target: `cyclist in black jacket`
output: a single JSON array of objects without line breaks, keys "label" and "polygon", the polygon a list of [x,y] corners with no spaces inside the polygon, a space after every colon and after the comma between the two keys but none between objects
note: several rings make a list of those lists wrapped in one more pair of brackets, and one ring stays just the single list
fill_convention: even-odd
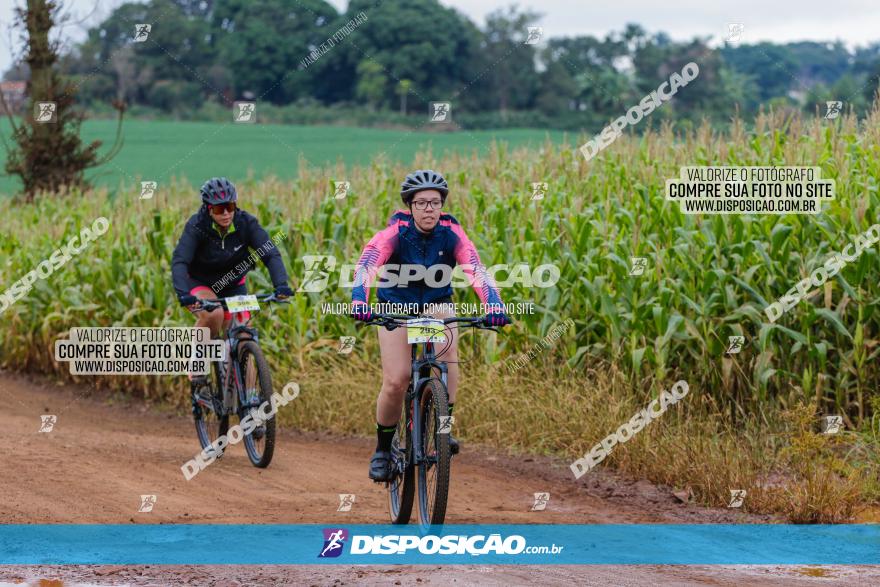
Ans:
[{"label": "cyclist in black jacket", "polygon": [[[253,255],[249,249],[255,249],[269,271],[276,296],[282,299],[294,295],[288,284],[288,275],[281,256],[274,243],[255,217],[243,210],[237,208],[237,191],[230,181],[222,177],[209,179],[201,188],[202,208],[188,220],[173,254],[171,271],[173,282],[180,304],[194,311],[200,308],[199,300],[247,294],[246,275],[254,266]],[[231,315],[219,309],[209,312],[200,312],[195,326],[209,328],[216,339],[227,328]],[[193,379],[194,385],[204,384],[204,376]]]}]

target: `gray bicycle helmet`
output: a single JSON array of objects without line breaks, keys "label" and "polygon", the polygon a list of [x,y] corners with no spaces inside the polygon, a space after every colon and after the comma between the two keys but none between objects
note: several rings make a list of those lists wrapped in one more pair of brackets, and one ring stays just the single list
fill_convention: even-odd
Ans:
[{"label": "gray bicycle helmet", "polygon": [[441,198],[444,203],[449,190],[447,182],[441,174],[432,170],[417,170],[407,175],[401,186],[401,198],[406,205],[409,205],[415,194],[421,191],[428,190],[436,190],[441,194]]},{"label": "gray bicycle helmet", "polygon": [[201,199],[206,204],[213,205],[237,201],[237,194],[235,186],[229,180],[224,177],[216,177],[210,179],[204,183],[200,190]]}]

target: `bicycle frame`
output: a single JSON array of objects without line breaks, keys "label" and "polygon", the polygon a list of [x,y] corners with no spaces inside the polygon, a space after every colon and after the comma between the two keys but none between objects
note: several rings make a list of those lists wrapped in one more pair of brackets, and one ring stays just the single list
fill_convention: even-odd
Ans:
[{"label": "bicycle frame", "polygon": [[[448,362],[439,359],[435,351],[436,340],[433,335],[423,338],[425,330],[420,328],[418,342],[411,343],[411,375],[403,409],[405,415],[402,430],[398,421],[392,445],[392,475],[384,480],[387,484],[392,522],[396,524],[407,524],[411,516],[415,489],[418,484],[419,518],[423,528],[443,522],[447,505],[452,448],[447,444],[422,438],[426,433],[445,434],[449,432],[438,429],[431,432],[430,427],[445,426],[436,412],[430,422],[423,422],[423,407],[426,401],[435,402],[433,397],[426,400],[423,391],[435,379],[440,381],[448,391]],[[415,316],[405,315],[374,314],[366,320],[367,324],[379,326],[391,330],[400,327],[407,328]],[[455,322],[467,327],[497,331],[488,324],[485,318],[450,317],[439,319],[449,330]],[[427,454],[426,445],[436,444],[437,451],[432,455]],[[432,467],[438,474],[433,485],[428,476]],[[437,409],[444,411],[441,399]],[[418,468],[418,481],[413,477]],[[406,447],[402,445],[406,436]],[[427,328],[429,333],[435,329]],[[445,393],[440,391],[441,398]]]},{"label": "bicycle frame", "polygon": [[[248,405],[241,367],[236,359],[240,341],[252,340],[259,343],[258,329],[249,326],[251,318],[246,320],[242,318],[244,312],[232,312],[229,326],[227,327],[224,338],[226,342],[229,355],[226,361],[220,363],[220,383],[222,390],[224,415],[237,412],[240,407],[256,407]],[[221,308],[228,309],[224,300],[220,299],[213,300],[200,300],[203,307],[196,311],[211,310]],[[260,301],[278,303],[288,303],[287,301],[277,299],[274,294],[256,296]],[[228,394],[233,392],[234,387],[233,405],[227,405]],[[240,339],[239,333],[244,333],[249,335]]]},{"label": "bicycle frame", "polygon": [[[411,375],[411,383],[405,399],[412,408],[406,412],[406,426],[412,430],[411,439],[421,438],[421,419],[413,416],[421,413],[422,395],[421,391],[428,380],[435,377],[434,368],[440,372],[440,380],[446,388],[448,384],[448,370],[446,362],[436,358],[434,342],[424,342],[411,345],[412,370]],[[425,462],[426,458],[420,442],[414,442],[413,465],[419,465]],[[478,327],[473,319],[461,318],[450,318],[446,324],[461,323],[465,326],[475,327],[495,331],[492,327]],[[412,317],[398,316],[385,316],[380,314],[378,318],[403,319],[409,319]]]},{"label": "bicycle frame", "polygon": [[[420,442],[414,440],[421,437],[421,420],[413,415],[421,413],[422,396],[421,391],[427,381],[434,377],[433,369],[437,369],[440,373],[440,379],[444,386],[448,385],[447,377],[448,373],[446,361],[438,360],[435,351],[433,342],[424,342],[411,345],[411,356],[412,362],[411,381],[405,400],[412,408],[406,412],[406,426],[411,429],[411,437],[414,441],[413,464],[418,465],[423,463],[426,459]],[[382,327],[391,324],[395,327],[405,327],[406,321],[411,320],[415,316],[408,316],[377,314],[375,320],[369,323]],[[481,319],[467,318],[449,318],[444,320],[444,324],[460,323],[464,326],[490,330],[497,332],[494,328],[481,325]]]},{"label": "bicycle frame", "polygon": [[[447,365],[445,361],[437,360],[434,350],[434,343],[426,342],[411,345],[412,366],[411,387],[407,394],[407,400],[412,407],[407,413],[407,426],[412,425],[412,439],[421,438],[421,418],[415,418],[413,414],[420,414],[422,397],[421,391],[427,381],[434,377],[433,368],[440,370],[440,379],[445,387],[447,383]],[[414,442],[413,464],[419,465],[425,461],[425,456],[423,452],[423,447],[420,442]]]},{"label": "bicycle frame", "polygon": [[[224,363],[221,363],[221,382],[224,401],[224,408],[232,413],[236,412],[238,407],[244,406],[247,402],[246,392],[240,363],[234,358],[238,356],[238,348],[241,341],[246,340],[253,340],[258,343],[258,332],[255,328],[249,327],[250,319],[246,320],[241,319],[243,312],[236,312],[232,314],[230,326],[226,329],[225,338],[229,355]],[[237,405],[226,406],[227,393],[232,394],[237,401]],[[238,338],[240,331],[248,334],[251,338]]]}]

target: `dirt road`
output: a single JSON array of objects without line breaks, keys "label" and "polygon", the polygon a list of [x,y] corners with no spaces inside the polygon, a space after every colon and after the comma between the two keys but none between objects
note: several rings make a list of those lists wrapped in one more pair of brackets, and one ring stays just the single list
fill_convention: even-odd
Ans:
[{"label": "dirt road", "polygon": [[[63,386],[0,372],[0,441],[3,447],[0,512],[3,523],[232,523],[329,524],[388,523],[385,491],[367,479],[367,467],[374,440],[281,430],[272,466],[262,471],[251,466],[240,444],[192,480],[185,481],[179,467],[199,450],[190,416],[147,410],[137,402],[125,402],[84,386]],[[0,582],[20,583],[55,578],[74,583],[149,585],[181,584],[228,585],[458,584],[501,585],[551,584],[566,585],[637,585],[678,584],[721,585],[764,584],[789,585],[880,584],[880,570],[875,567],[772,567],[750,566],[713,567],[607,566],[448,566],[444,567],[312,566],[150,566],[118,567],[0,567]],[[513,457],[467,445],[455,460],[447,523],[660,523],[757,522],[767,520],[728,510],[709,510],[679,503],[670,492],[643,482],[624,481],[600,470],[589,474],[587,483],[575,482],[566,464],[541,457]],[[545,511],[531,512],[534,492],[546,491],[552,495]],[[351,512],[336,512],[341,492],[357,495]],[[143,493],[158,496],[152,513],[137,512]],[[51,433],[38,433],[42,413],[58,416]]]}]

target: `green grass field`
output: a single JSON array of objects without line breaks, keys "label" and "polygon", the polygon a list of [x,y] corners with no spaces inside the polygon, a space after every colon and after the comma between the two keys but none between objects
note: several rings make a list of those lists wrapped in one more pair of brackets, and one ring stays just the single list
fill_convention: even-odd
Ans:
[{"label": "green grass field", "polygon": [[[270,176],[286,179],[296,178],[300,157],[313,166],[342,163],[347,166],[368,164],[373,158],[383,153],[390,159],[404,163],[412,162],[416,154],[430,148],[435,155],[485,153],[493,139],[505,141],[512,147],[531,145],[536,147],[548,138],[555,143],[562,143],[564,136],[563,132],[520,129],[485,131],[433,132],[326,126],[258,125],[249,124],[126,120],[124,124],[124,145],[120,154],[104,166],[91,170],[86,176],[97,185],[115,189],[122,185],[130,187],[145,179],[166,182],[175,177],[196,186],[209,177],[224,175],[236,181],[252,173],[255,179]],[[116,126],[110,119],[84,122],[82,136],[85,141],[104,140],[103,153],[112,145]],[[0,195],[10,195],[18,191],[20,183],[16,177],[2,176],[0,180]],[[0,131],[7,140],[12,130],[7,119],[0,120]],[[6,151],[1,149],[0,161],[5,163]]]}]

